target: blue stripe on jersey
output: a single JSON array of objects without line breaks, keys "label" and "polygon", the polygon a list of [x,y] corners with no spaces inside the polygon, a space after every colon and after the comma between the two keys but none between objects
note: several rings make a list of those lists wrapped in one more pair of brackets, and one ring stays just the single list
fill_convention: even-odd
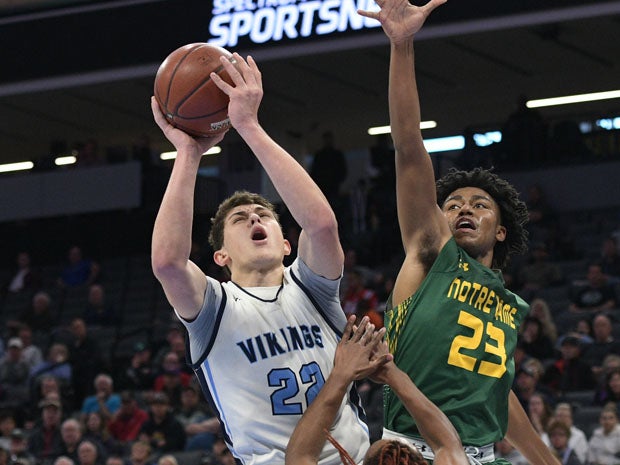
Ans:
[{"label": "blue stripe on jersey", "polygon": [[296,275],[291,270],[290,274],[294,281],[298,286],[306,295],[321,316],[327,323],[334,333],[340,338],[342,337],[342,328],[337,328],[331,320],[327,317],[327,313],[319,305],[313,296],[310,292]]},{"label": "blue stripe on jersey", "polygon": [[[197,371],[202,363],[205,361],[210,351],[214,344],[219,331],[219,329],[227,301],[227,295],[221,283],[218,283],[220,286],[222,298],[216,316],[212,333],[208,344],[203,354],[201,355],[196,363],[190,365],[194,371]],[[191,356],[189,352],[189,343],[187,343],[187,352],[188,356],[187,359],[191,361]]]}]

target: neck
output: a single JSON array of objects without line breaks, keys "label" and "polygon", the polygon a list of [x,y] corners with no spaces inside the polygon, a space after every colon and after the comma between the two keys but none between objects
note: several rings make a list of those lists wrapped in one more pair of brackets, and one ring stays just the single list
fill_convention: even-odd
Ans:
[{"label": "neck", "polygon": [[281,264],[276,267],[267,270],[261,269],[247,270],[231,270],[231,280],[241,287],[263,287],[278,286],[283,283],[284,270],[284,266]]}]

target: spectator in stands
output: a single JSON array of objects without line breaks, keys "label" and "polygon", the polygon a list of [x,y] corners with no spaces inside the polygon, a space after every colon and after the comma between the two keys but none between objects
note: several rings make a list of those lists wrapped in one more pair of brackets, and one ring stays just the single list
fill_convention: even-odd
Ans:
[{"label": "spectator in stands", "polygon": [[536,391],[530,396],[529,400],[527,413],[530,420],[537,432],[541,435],[546,432],[547,426],[553,414],[553,413],[548,396]]},{"label": "spectator in stands", "polygon": [[0,362],[0,406],[5,407],[16,408],[20,407],[28,401],[30,392],[29,385],[29,380],[30,370],[29,366],[22,358],[23,343],[19,337],[9,339],[7,346],[7,352]]},{"label": "spectator in stands", "polygon": [[592,321],[589,315],[588,316],[584,316],[577,321],[575,325],[574,333],[579,337],[581,341],[584,346],[593,342],[594,338],[592,327]]},{"label": "spectator in stands", "polygon": [[70,363],[69,362],[69,352],[67,346],[62,343],[55,343],[50,346],[46,359],[38,365],[33,368],[30,374],[30,379],[31,385],[35,385],[39,383],[39,378],[45,375],[52,376],[66,383],[71,383],[73,378],[73,371]]},{"label": "spectator in stands", "polygon": [[536,291],[561,284],[563,280],[562,271],[558,265],[549,260],[549,254],[546,245],[542,242],[538,242],[533,244],[529,253],[528,262],[519,269],[517,278],[520,284],[520,289],[519,293],[527,300],[536,294]]},{"label": "spectator in stands", "polygon": [[541,322],[544,334],[550,339],[553,344],[556,342],[558,335],[556,326],[547,301],[541,298],[535,298],[530,303],[530,311],[529,316],[536,318]]},{"label": "spectator in stands", "polygon": [[31,305],[18,315],[18,321],[29,326],[34,333],[48,333],[56,324],[57,317],[52,308],[52,300],[50,294],[44,291],[38,291],[32,298]]},{"label": "spectator in stands", "polygon": [[29,451],[40,461],[52,460],[60,455],[62,448],[62,439],[60,429],[62,418],[62,408],[59,398],[50,397],[41,401],[39,405],[41,409],[41,417],[37,425],[33,429],[29,437],[28,446]]},{"label": "spectator in stands", "polygon": [[576,337],[572,335],[563,337],[560,348],[560,358],[552,365],[548,367],[542,380],[543,383],[547,386],[558,396],[566,392],[580,390],[594,389],[596,385],[596,381],[594,377],[590,366],[583,360],[581,352],[582,348],[581,341]]},{"label": "spectator in stands", "polygon": [[603,271],[600,263],[591,263],[588,268],[587,276],[587,285],[581,286],[574,290],[574,296],[568,310],[574,312],[588,312],[593,313],[612,309],[616,307],[617,303],[617,298],[614,287],[608,281]]},{"label": "spectator in stands", "polygon": [[0,448],[7,450],[9,449],[11,433],[16,426],[16,422],[15,417],[12,411],[8,409],[0,411]]},{"label": "spectator in stands", "polygon": [[100,412],[91,412],[86,417],[84,424],[84,431],[83,438],[89,440],[98,445],[102,453],[99,455],[122,454],[124,450],[122,445],[111,434],[108,421],[103,416]]},{"label": "spectator in stands", "polygon": [[70,347],[70,360],[73,372],[73,388],[76,404],[80,405],[87,396],[93,393],[94,380],[98,373],[106,372],[99,343],[89,333],[86,324],[82,318],[74,318],[70,324],[70,329],[73,336],[73,341]]},{"label": "spectator in stands", "polygon": [[550,359],[554,357],[555,353],[553,344],[550,338],[544,333],[544,329],[541,321],[534,317],[528,315],[523,321],[520,328],[521,338],[523,342],[523,348],[527,355],[542,360]]},{"label": "spectator in stands", "polygon": [[176,352],[170,351],[165,355],[160,369],[160,373],[156,378],[153,387],[155,391],[166,393],[173,411],[178,411],[181,407],[181,396],[182,388],[188,386],[192,380],[192,376],[181,370],[181,362]]},{"label": "spectator in stands", "polygon": [[83,440],[78,446],[78,456],[77,465],[103,465],[104,461],[103,451],[91,440]]},{"label": "spectator in stands", "polygon": [[[584,431],[575,426],[573,420],[573,409],[570,403],[562,402],[556,405],[550,424],[554,422],[560,422],[565,425],[566,425],[569,431],[568,447],[573,450],[581,462],[585,464],[587,459],[588,445],[588,441]],[[553,441],[550,432],[549,434],[550,428],[549,426],[546,433],[542,435],[543,442],[544,442],[549,446],[551,446]]]},{"label": "spectator in stands", "polygon": [[212,451],[216,461],[214,465],[236,465],[235,459],[224,440],[220,437],[217,438],[213,446]]},{"label": "spectator in stands", "polygon": [[59,455],[65,456],[71,458],[74,462],[78,462],[78,446],[82,440],[83,434],[83,428],[81,423],[74,418],[68,418],[62,422],[60,429],[62,443]]},{"label": "spectator in stands", "polygon": [[10,465],[34,465],[38,462],[28,446],[28,437],[25,431],[19,428],[15,428],[11,433],[11,439],[9,447]]},{"label": "spectator in stands", "polygon": [[609,402],[620,403],[620,368],[614,368],[606,374],[603,386],[596,391],[595,396],[593,400],[593,404],[603,406]]},{"label": "spectator in stands", "polygon": [[[153,364],[156,366],[161,366],[164,358],[170,351],[176,352],[179,356],[179,360],[185,360],[185,329],[178,321],[174,321],[169,324],[164,343],[159,347],[153,359]],[[179,352],[179,348],[183,348],[181,352]]]},{"label": "spectator in stands", "polygon": [[150,465],[154,463],[152,457],[152,448],[148,441],[143,441],[140,440],[133,442],[131,446],[129,459],[125,465]]},{"label": "spectator in stands", "polygon": [[112,436],[121,443],[126,445],[137,439],[143,423],[148,419],[148,413],[144,410],[140,408],[132,391],[127,390],[121,393],[121,407],[113,416],[108,427]]},{"label": "spectator in stands", "polygon": [[555,210],[549,203],[545,192],[540,184],[533,184],[528,187],[527,194],[526,203],[528,210],[529,220],[526,226],[530,234],[530,240],[543,243],[549,240],[550,231],[553,229],[554,225],[557,221],[557,215]]},{"label": "spectator in stands", "polygon": [[114,385],[112,377],[104,373],[99,373],[96,377],[93,383],[95,390],[94,394],[85,398],[81,410],[82,419],[85,420],[86,416],[92,412],[100,412],[106,420],[110,419],[119,409],[121,405],[121,400],[119,395],[114,392]]},{"label": "spectator in stands", "polygon": [[610,284],[616,284],[620,282],[620,254],[617,246],[616,237],[611,236],[604,239],[601,248],[601,256],[600,261],[602,270]]},{"label": "spectator in stands", "polygon": [[548,427],[548,431],[550,446],[551,449],[560,461],[562,465],[584,465],[584,462],[581,461],[574,450],[569,445],[571,434],[569,427],[565,424],[556,420],[552,420]]},{"label": "spectator in stands", "polygon": [[31,328],[25,324],[21,324],[18,329],[18,336],[21,340],[23,344],[22,354],[22,358],[28,365],[31,369],[43,361],[42,351],[37,345],[33,344],[33,336]]},{"label": "spectator in stands", "polygon": [[105,465],[126,465],[126,462],[122,455],[115,455],[113,454],[108,456],[105,462]]},{"label": "spectator in stands", "polygon": [[90,258],[84,258],[82,249],[79,245],[75,245],[69,248],[67,259],[67,263],[62,270],[58,280],[58,284],[61,288],[70,287],[76,287],[88,285],[95,283],[99,279],[99,275],[101,270],[99,264]]},{"label": "spectator in stands", "polygon": [[153,449],[154,453],[158,454],[175,451],[180,451],[184,449],[186,440],[186,436],[184,428],[175,418],[170,408],[168,396],[162,392],[155,392],[150,400],[149,419],[142,426],[139,436],[139,440],[148,442]]},{"label": "spectator in stands", "polygon": [[102,284],[97,283],[89,285],[87,300],[87,304],[84,313],[84,321],[89,326],[114,326],[118,323],[118,319],[116,313],[114,305],[106,299],[105,289]]},{"label": "spectator in stands", "polygon": [[76,465],[76,462],[70,458],[65,456],[59,456],[54,460],[53,465]]},{"label": "spectator in stands", "polygon": [[200,390],[195,384],[191,383],[183,388],[181,398],[181,407],[174,417],[184,426],[187,439],[185,450],[210,450],[217,435],[220,430],[220,421],[215,417],[202,406],[200,402]]},{"label": "spectator in stands", "polygon": [[594,374],[597,379],[601,374],[603,369],[602,367],[604,358],[610,354],[620,354],[620,341],[616,341],[612,335],[613,328],[611,315],[604,313],[598,313],[592,321],[593,341],[584,347],[583,359],[590,365]]},{"label": "spectator in stands", "polygon": [[43,374],[35,380],[31,380],[31,407],[38,408],[40,401],[46,398],[51,397],[60,399],[66,411],[72,411],[74,407],[70,381],[63,380],[51,374]]},{"label": "spectator in stands", "polygon": [[529,465],[529,463],[521,453],[511,445],[509,441],[505,437],[499,442],[495,442],[495,459],[504,459],[512,465]]},{"label": "spectator in stands", "polygon": [[334,135],[332,131],[327,131],[322,134],[323,142],[322,147],[315,153],[313,159],[309,172],[312,178],[321,190],[336,212],[340,204],[340,190],[342,183],[346,180],[348,170],[345,156],[343,152],[335,147],[334,142]]},{"label": "spectator in stands", "polygon": [[9,453],[8,448],[0,447],[0,465],[9,465]]},{"label": "spectator in stands", "polygon": [[157,462],[157,465],[179,465],[177,460],[174,455],[169,454],[165,454],[160,457]]},{"label": "spectator in stands", "polygon": [[599,419],[600,426],[595,429],[589,441],[588,454],[588,463],[591,465],[614,465],[618,463],[618,457],[620,454],[620,426],[618,423],[618,416],[616,404],[610,402],[602,410]]},{"label": "spectator in stands", "polygon": [[3,292],[16,293],[27,291],[35,291],[40,289],[43,283],[40,270],[32,266],[32,262],[30,253],[26,251],[20,251],[16,257],[16,266],[4,287]]},{"label": "spectator in stands", "polygon": [[538,392],[546,393],[550,390],[546,387],[541,385],[540,381],[545,369],[542,364],[538,359],[533,358],[529,358],[522,363],[515,377],[515,386],[514,391],[521,404],[526,412],[529,410],[529,403],[533,395]]},{"label": "spectator in stands", "polygon": [[341,303],[343,310],[346,315],[356,314],[361,315],[367,314],[375,326],[379,327],[383,327],[383,317],[376,312],[378,301],[377,295],[374,290],[367,286],[361,272],[354,269],[348,272],[348,279],[344,297]]},{"label": "spectator in stands", "polygon": [[133,347],[133,353],[129,365],[119,374],[118,385],[125,389],[142,391],[152,388],[156,375],[156,371],[151,360],[151,350],[149,346],[143,342],[136,342]]}]

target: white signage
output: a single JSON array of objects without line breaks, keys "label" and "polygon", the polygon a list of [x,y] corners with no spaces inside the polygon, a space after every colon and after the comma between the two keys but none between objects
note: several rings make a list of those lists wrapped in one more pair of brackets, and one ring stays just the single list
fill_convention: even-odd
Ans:
[{"label": "white signage", "polygon": [[240,40],[248,40],[255,44],[261,44],[271,41],[279,41],[283,39],[296,39],[314,36],[323,36],[334,33],[381,27],[377,20],[366,18],[358,14],[356,10],[377,10],[374,0],[214,0],[209,30],[210,38],[209,43],[223,47],[236,47]]}]

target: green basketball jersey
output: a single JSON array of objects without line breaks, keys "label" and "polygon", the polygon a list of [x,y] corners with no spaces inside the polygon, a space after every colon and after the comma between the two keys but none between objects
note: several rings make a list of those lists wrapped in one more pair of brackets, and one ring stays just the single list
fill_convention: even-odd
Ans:
[{"label": "green basketball jersey", "polygon": [[[506,434],[508,416],[508,397],[514,377],[514,353],[519,325],[530,309],[520,297],[505,288],[501,274],[486,267],[469,256],[452,238],[444,246],[418,290],[399,306],[387,311],[385,317],[388,343],[396,364],[409,375],[423,393],[447,415],[466,446],[483,446],[499,440]],[[414,421],[396,395],[386,386],[384,398],[384,424],[386,428],[401,434],[420,437]]]}]

